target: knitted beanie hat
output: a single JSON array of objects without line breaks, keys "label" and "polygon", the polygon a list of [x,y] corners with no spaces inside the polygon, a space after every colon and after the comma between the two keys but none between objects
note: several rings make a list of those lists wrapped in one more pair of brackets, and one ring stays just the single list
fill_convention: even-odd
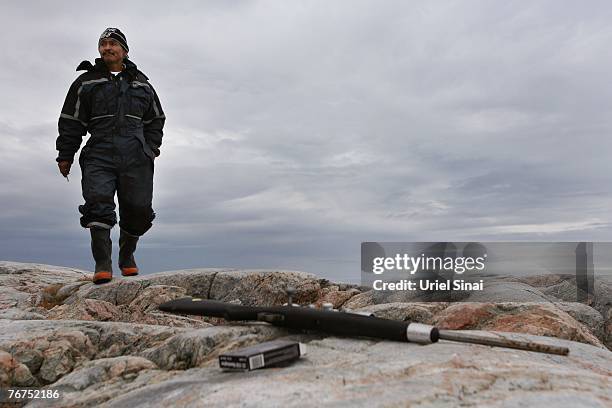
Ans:
[{"label": "knitted beanie hat", "polygon": [[100,35],[99,43],[104,39],[111,38],[117,41],[126,52],[129,52],[129,49],[125,35],[117,28],[108,28]]}]

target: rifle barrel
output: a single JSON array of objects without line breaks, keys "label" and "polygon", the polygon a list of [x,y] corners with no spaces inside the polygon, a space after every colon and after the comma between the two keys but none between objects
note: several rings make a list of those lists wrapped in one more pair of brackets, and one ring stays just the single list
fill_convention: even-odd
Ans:
[{"label": "rifle barrel", "polygon": [[544,353],[562,355],[569,355],[569,349],[566,347],[551,345],[529,341],[525,341],[506,338],[501,335],[496,333],[496,337],[480,335],[457,331],[449,330],[439,330],[439,337],[440,339],[466,343],[478,344],[490,346],[510,348]]}]

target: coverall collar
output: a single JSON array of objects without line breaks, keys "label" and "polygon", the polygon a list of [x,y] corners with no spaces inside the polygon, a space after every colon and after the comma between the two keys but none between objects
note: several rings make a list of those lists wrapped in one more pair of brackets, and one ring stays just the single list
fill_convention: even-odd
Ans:
[{"label": "coverall collar", "polygon": [[[91,62],[87,61],[82,61],[79,65],[76,70],[78,71],[82,70],[93,71],[95,70],[110,75],[110,72],[103,59],[101,58],[95,58],[95,64],[91,64]],[[137,68],[137,65],[130,60],[126,58],[124,58],[123,62],[125,66],[124,70],[131,78],[135,78],[139,72],[143,75]]]}]

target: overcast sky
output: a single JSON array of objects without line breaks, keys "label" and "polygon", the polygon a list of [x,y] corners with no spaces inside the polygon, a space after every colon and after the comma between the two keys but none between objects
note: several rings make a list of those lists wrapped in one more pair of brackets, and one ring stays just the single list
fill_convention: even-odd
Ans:
[{"label": "overcast sky", "polygon": [[156,160],[154,198],[155,224],[142,240],[136,256],[145,272],[197,267],[279,268],[301,270],[342,281],[359,281],[360,241],[370,241],[612,240],[611,208],[612,200],[612,24],[612,4],[604,1],[328,1],[89,2],[73,1],[3,2],[0,20],[4,31],[0,77],[0,259],[44,263],[92,269],[88,231],[79,227],[77,206],[82,203],[79,167],[75,163],[68,184],[57,170],[55,144],[59,112],[79,61],[97,58],[97,38],[106,27],[118,27],[127,35],[131,58],[148,77],[160,96],[167,118],[161,156]]}]

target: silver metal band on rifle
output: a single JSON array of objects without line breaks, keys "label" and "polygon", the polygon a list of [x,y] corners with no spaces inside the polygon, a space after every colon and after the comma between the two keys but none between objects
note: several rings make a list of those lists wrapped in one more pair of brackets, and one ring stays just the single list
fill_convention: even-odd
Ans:
[{"label": "silver metal band on rifle", "polygon": [[433,343],[432,338],[432,333],[436,327],[428,325],[419,323],[410,323],[406,329],[406,333],[408,341],[421,344],[429,344]]}]

